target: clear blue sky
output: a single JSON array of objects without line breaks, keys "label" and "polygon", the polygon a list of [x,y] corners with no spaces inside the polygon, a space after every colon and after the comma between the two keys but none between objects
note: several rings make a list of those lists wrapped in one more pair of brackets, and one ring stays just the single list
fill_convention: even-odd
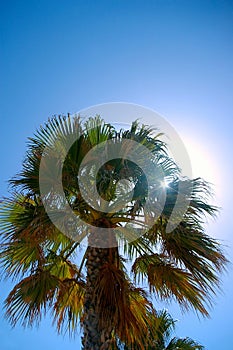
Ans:
[{"label": "clear blue sky", "polygon": [[[1,0],[0,5],[1,59],[0,76],[1,91],[0,106],[1,122],[0,195],[7,195],[6,180],[18,172],[25,152],[25,141],[48,117],[58,113],[76,112],[83,108],[104,102],[119,101],[137,103],[159,111],[183,135],[197,144],[211,156],[218,181],[216,191],[222,210],[220,218],[208,227],[210,233],[219,238],[228,246],[228,257],[233,261],[232,199],[233,97],[233,2],[225,0],[158,0],[133,1],[113,0],[106,1],[72,0],[29,0],[13,1]],[[174,304],[171,308],[173,316],[180,319],[177,329],[178,336],[190,336],[204,344],[207,350],[227,350],[233,348],[232,328],[233,314],[233,278],[232,267],[223,279],[223,293],[216,297],[210,320],[200,320],[192,313],[182,315]],[[80,348],[79,336],[74,340],[57,335],[49,320],[42,322],[39,329],[24,330],[18,325],[13,331],[4,319],[1,309],[0,326],[1,350],[37,350],[54,348],[71,350]],[[0,292],[1,305],[9,290],[11,284],[2,281]]]}]

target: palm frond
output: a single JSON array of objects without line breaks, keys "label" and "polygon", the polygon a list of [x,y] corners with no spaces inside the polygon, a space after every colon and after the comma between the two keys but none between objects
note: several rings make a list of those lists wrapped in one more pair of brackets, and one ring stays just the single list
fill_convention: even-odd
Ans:
[{"label": "palm frond", "polygon": [[83,315],[83,311],[85,290],[85,285],[83,281],[78,281],[75,279],[65,279],[59,284],[59,289],[56,296],[56,301],[54,305],[53,311],[54,317],[54,323],[56,323],[58,332],[64,332],[68,330],[70,334],[74,334],[78,326]]},{"label": "palm frond", "polygon": [[47,174],[48,177],[51,176],[53,180],[57,178],[54,175],[49,173],[58,167],[54,166],[51,166],[52,162],[56,165],[56,162],[59,158],[61,154],[66,154],[69,148],[69,143],[72,143],[79,139],[82,134],[81,122],[79,118],[71,118],[69,113],[67,117],[63,116],[54,117],[47,122],[44,127],[42,125],[40,128],[35,134],[33,138],[29,138],[28,150],[24,161],[22,171],[15,177],[9,181],[12,186],[40,195],[39,177],[41,158],[46,147],[50,150],[49,165],[48,170],[44,169],[44,174]]},{"label": "palm frond", "polygon": [[169,233],[162,233],[162,240],[163,252],[169,256],[172,261],[182,265],[191,272],[194,277],[202,287],[212,290],[212,287],[218,285],[218,275],[224,268],[227,262],[218,242],[207,235],[203,232],[193,229],[194,226],[181,222],[173,232]]},{"label": "palm frond", "polygon": [[115,128],[110,124],[106,123],[99,115],[94,116],[96,117],[91,117],[87,120],[84,123],[85,133],[92,147],[105,141],[106,141],[114,136],[115,132]]},{"label": "palm frond", "polygon": [[200,349],[200,350],[204,349],[204,346],[203,346],[197,342],[187,337],[185,338],[173,338],[169,343],[166,348],[166,350],[196,350]]},{"label": "palm frond", "polygon": [[188,309],[191,307],[198,311],[203,315],[208,316],[208,312],[203,303],[209,299],[207,294],[200,288],[191,273],[182,269],[167,261],[166,257],[156,254],[151,256],[145,255],[136,259],[133,265],[132,270],[136,278],[138,275],[144,277],[148,282],[151,292],[154,292],[161,300],[168,300],[174,297],[183,309]]},{"label": "palm frond", "polygon": [[61,251],[74,244],[71,240],[60,232],[58,230],[51,222],[47,215],[43,206],[36,198],[32,199],[29,197],[21,195],[15,195],[17,196],[10,199],[6,199],[1,203],[0,212],[0,219],[1,238],[0,251],[1,263],[8,276],[17,277],[29,272],[32,273],[38,267],[43,266],[46,262],[46,256],[49,251]]},{"label": "palm frond", "polygon": [[137,343],[143,347],[143,342],[148,334],[149,314],[153,309],[151,304],[146,297],[145,293],[142,289],[133,287],[126,278],[122,270],[111,264],[105,264],[102,268],[99,278],[96,284],[96,293],[95,291],[97,309],[100,319],[100,327],[104,327],[114,329],[114,332],[123,342],[132,344]]},{"label": "palm frond", "polygon": [[49,273],[48,271],[38,271],[33,275],[31,275],[21,280],[13,289],[10,293],[6,300],[5,304],[6,308],[6,316],[9,320],[14,327],[18,322],[25,326],[31,326],[34,322],[38,324],[42,316],[52,304],[56,290],[59,286],[59,282],[57,278]]}]

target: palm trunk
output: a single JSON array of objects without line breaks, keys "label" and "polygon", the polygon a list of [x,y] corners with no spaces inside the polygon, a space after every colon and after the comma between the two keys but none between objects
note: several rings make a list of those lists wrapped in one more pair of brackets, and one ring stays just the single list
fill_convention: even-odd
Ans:
[{"label": "palm trunk", "polygon": [[[100,233],[99,229],[97,233],[92,233],[89,238],[89,245],[87,249],[86,256],[86,271],[87,269],[86,278],[86,292],[84,306],[84,313],[83,328],[84,332],[82,340],[83,350],[105,350],[112,349],[112,327],[108,327],[108,329],[102,325],[102,322],[100,322],[100,316],[98,310],[97,311],[98,306],[96,300],[96,284],[99,279],[101,269],[105,263],[115,263],[118,255],[118,248],[99,248],[100,244]],[[105,237],[105,244],[106,242],[106,235]]]}]

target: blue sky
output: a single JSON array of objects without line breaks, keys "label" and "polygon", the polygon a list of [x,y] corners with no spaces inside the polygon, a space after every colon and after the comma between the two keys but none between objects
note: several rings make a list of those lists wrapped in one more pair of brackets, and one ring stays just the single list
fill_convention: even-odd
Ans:
[{"label": "blue sky", "polygon": [[[2,0],[0,4],[1,60],[0,73],[1,155],[0,190],[1,196],[7,194],[6,180],[18,172],[26,149],[26,140],[49,116],[68,112],[73,113],[92,105],[108,102],[131,102],[154,109],[163,115],[192,146],[193,153],[196,149],[195,171],[205,172],[215,184],[217,202],[222,208],[219,220],[208,225],[208,232],[222,240],[225,245],[229,259],[233,260],[232,215],[231,203],[232,199],[233,99],[233,2],[225,0],[172,0],[136,1],[111,0],[107,1],[73,0],[37,0],[7,1]],[[228,273],[223,278],[223,294],[218,294],[209,320],[199,320],[195,314],[190,313],[182,315],[175,304],[168,308],[179,321],[176,332],[180,336],[190,336],[204,344],[207,350],[227,350],[233,347],[232,332],[233,310],[232,301],[233,293],[232,288],[233,276],[231,266]],[[79,336],[74,340],[57,335],[47,318],[38,329],[24,330],[18,325],[13,331],[4,319],[1,309],[0,326],[1,349],[6,350],[54,348],[59,349],[80,349]],[[1,305],[11,286],[9,282],[1,281],[0,299]]]}]

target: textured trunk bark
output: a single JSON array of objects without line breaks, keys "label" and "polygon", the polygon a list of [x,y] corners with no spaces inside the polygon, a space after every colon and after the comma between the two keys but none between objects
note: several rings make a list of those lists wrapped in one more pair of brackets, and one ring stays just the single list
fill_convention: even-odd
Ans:
[{"label": "textured trunk bark", "polygon": [[[101,241],[100,243],[101,235],[99,230],[91,234],[89,238],[89,245],[87,249],[86,256],[86,292],[84,306],[84,315],[83,326],[84,332],[82,340],[83,350],[105,350],[112,349],[111,343],[112,337],[112,329],[107,329],[100,326],[95,293],[96,287],[96,282],[98,279],[102,266],[106,263],[116,263],[118,256],[118,248],[102,248],[96,247],[94,245],[101,246]],[[107,238],[105,235],[105,243]]]}]

